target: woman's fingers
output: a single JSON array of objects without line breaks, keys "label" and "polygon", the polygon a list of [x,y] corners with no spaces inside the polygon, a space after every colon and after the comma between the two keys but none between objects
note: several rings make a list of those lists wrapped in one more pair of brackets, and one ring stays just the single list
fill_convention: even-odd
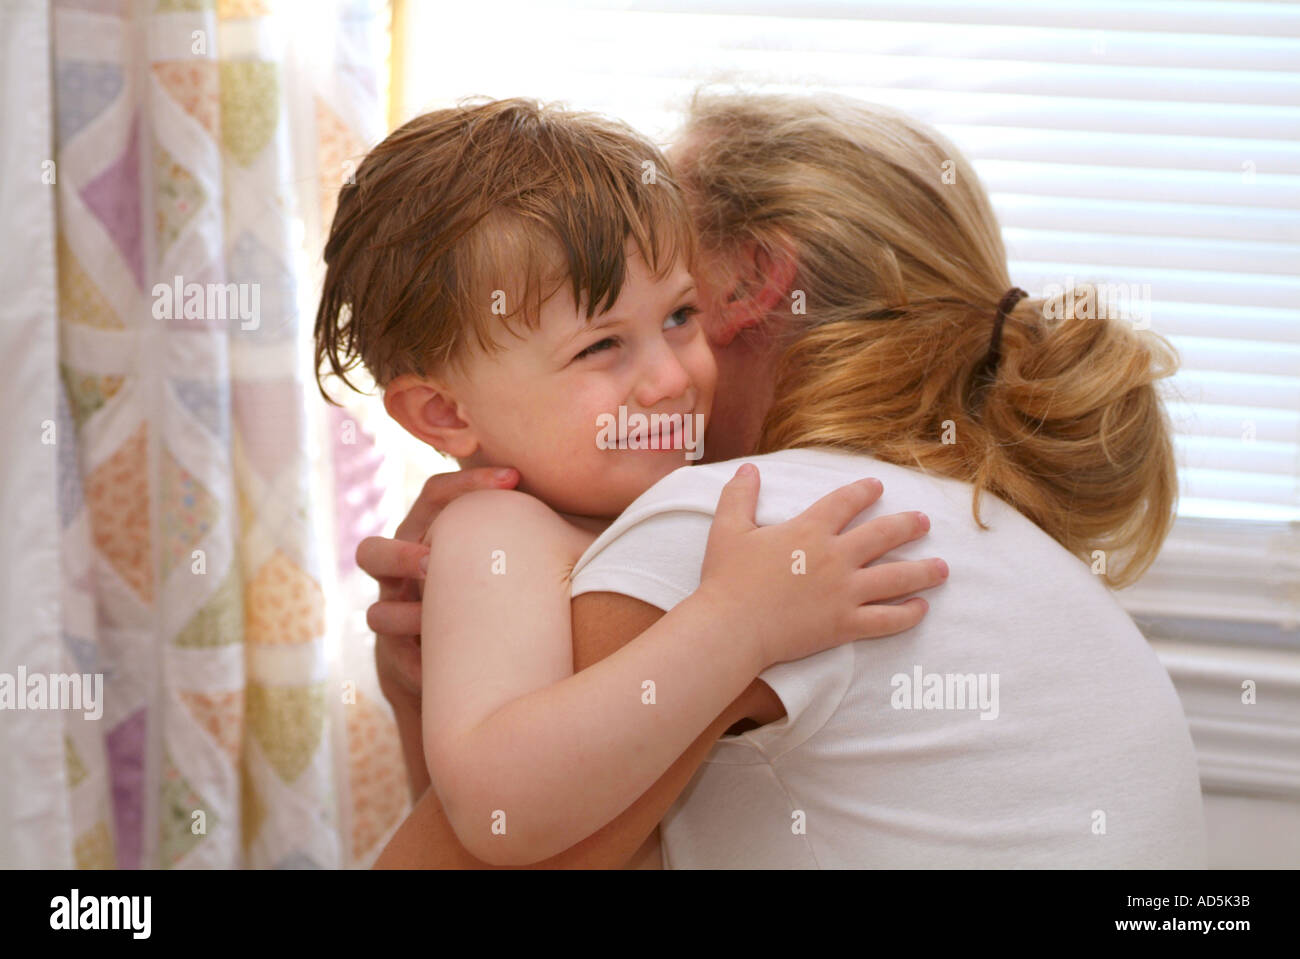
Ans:
[{"label": "woman's fingers", "polygon": [[419,636],[421,628],[422,605],[420,601],[393,601],[381,600],[374,603],[367,609],[366,620],[368,626],[374,633],[393,636]]},{"label": "woman's fingers", "polygon": [[892,549],[924,536],[930,529],[930,519],[923,513],[913,511],[888,515],[874,518],[847,532],[842,535],[858,565],[865,565],[879,558]]},{"label": "woman's fingers", "polygon": [[402,579],[409,578],[416,579],[424,577],[419,568],[419,561],[429,554],[429,548],[418,542],[409,542],[400,538],[394,539],[376,536],[364,538],[358,545],[355,556],[358,567],[375,579],[392,578]]},{"label": "woman's fingers", "polygon": [[518,483],[519,475],[517,470],[482,467],[432,475],[426,481],[419,495],[395,533],[395,538],[412,542],[420,541],[439,512],[452,500],[463,493],[478,489],[491,489],[512,488]]},{"label": "woman's fingers", "polygon": [[418,695],[422,686],[421,652],[417,636],[404,636],[381,635],[377,637],[376,650],[376,668],[380,675],[381,681],[395,680],[409,693]]},{"label": "woman's fingers", "polygon": [[854,518],[877,501],[883,492],[882,484],[876,478],[867,478],[841,487],[822,497],[800,515],[802,519],[814,521],[829,527],[832,531],[838,533]]},{"label": "woman's fingers", "polygon": [[855,624],[860,637],[864,639],[880,638],[900,633],[915,626],[924,618],[929,608],[925,600],[915,597],[897,605],[877,604],[860,607],[856,614]]},{"label": "woman's fingers", "polygon": [[948,567],[944,561],[936,558],[917,561],[903,561],[877,565],[858,571],[854,581],[855,597],[860,604],[873,603],[893,599],[940,585],[948,578]]}]

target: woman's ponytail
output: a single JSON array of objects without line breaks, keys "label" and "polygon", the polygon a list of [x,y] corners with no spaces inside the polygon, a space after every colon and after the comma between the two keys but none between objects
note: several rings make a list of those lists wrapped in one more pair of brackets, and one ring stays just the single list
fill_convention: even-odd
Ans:
[{"label": "woman's ponytail", "polygon": [[984,492],[1003,499],[1085,561],[1112,586],[1129,585],[1151,564],[1171,526],[1178,491],[1171,431],[1156,383],[1176,369],[1176,354],[1165,340],[1112,315],[1090,286],[1048,298],[1018,297],[1009,303],[1006,256],[995,215],[971,167],[940,134],[895,111],[844,98],[730,94],[696,97],[685,134],[686,150],[679,170],[693,206],[704,250],[724,257],[747,244],[793,250],[805,314],[770,318],[788,337],[758,452],[806,446],[845,448],[972,483],[976,520]]}]

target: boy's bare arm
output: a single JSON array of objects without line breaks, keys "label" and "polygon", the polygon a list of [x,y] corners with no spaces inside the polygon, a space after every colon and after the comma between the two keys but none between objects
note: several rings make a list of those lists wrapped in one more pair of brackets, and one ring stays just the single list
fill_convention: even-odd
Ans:
[{"label": "boy's bare arm", "polygon": [[[699,587],[622,648],[586,669],[574,673],[571,598],[563,572],[581,551],[570,526],[536,498],[509,490],[481,490],[460,498],[436,518],[424,595],[422,634],[437,639],[423,648],[423,743],[434,788],[463,845],[476,857],[499,865],[532,864],[555,856],[616,818],[650,788],[770,664],[798,659],[864,637],[890,635],[915,624],[926,611],[923,599],[887,606],[878,600],[934,587],[946,571],[939,561],[920,561],[863,568],[883,552],[916,535],[917,517],[900,514],[857,527],[850,522],[879,498],[882,484],[868,478],[839,487],[784,523],[760,527],[754,522],[760,474],[748,464],[723,486],[710,527]],[[818,557],[815,578],[789,575],[786,562],[797,546]],[[656,701],[641,694],[656,685],[669,692],[667,709],[646,709]]]},{"label": "boy's bare arm", "polygon": [[448,503],[470,490],[512,488],[519,479],[516,469],[472,468],[430,475],[392,538],[373,536],[364,538],[358,545],[355,556],[358,567],[375,579],[379,590],[378,600],[367,609],[367,620],[376,637],[375,650],[376,670],[381,691],[392,707],[406,764],[412,802],[416,802],[431,785],[424,757],[420,712],[420,629],[423,576],[418,562],[428,555],[428,531],[434,519]]},{"label": "boy's bare arm", "polygon": [[[691,779],[717,739],[739,721],[752,716],[766,723],[780,717],[771,707],[775,698],[767,685],[756,679],[692,744],[649,790],[605,827],[558,855],[523,868],[622,868],[638,850]],[[590,593],[578,597],[572,601],[574,664],[575,672],[592,665],[628,643],[664,615],[661,610],[625,596],[609,593]],[[435,795],[431,789],[426,791],[375,863],[375,868],[497,868],[473,857],[458,840]]]}]

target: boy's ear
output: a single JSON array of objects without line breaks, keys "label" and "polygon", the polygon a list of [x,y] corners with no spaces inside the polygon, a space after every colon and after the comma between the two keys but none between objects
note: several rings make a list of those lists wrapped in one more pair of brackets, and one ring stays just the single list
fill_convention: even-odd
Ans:
[{"label": "boy's ear", "polygon": [[788,244],[780,243],[768,249],[752,242],[741,248],[734,265],[733,280],[725,295],[722,311],[723,327],[713,342],[715,346],[727,346],[740,331],[756,325],[789,297],[795,276],[797,265],[793,250]]},{"label": "boy's ear", "polygon": [[472,427],[459,416],[459,404],[444,384],[405,373],[395,378],[384,391],[383,402],[388,414],[412,435],[446,455],[459,459],[470,456],[477,450],[479,443]]}]

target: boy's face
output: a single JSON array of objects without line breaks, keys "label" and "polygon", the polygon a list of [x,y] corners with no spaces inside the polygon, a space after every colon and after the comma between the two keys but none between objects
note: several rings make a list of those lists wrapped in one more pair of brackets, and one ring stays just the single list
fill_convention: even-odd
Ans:
[{"label": "boy's face", "polygon": [[[542,306],[537,330],[519,328],[520,337],[504,336],[501,350],[486,354],[473,345],[463,370],[449,375],[445,381],[465,428],[459,450],[448,450],[466,466],[509,466],[520,470],[519,489],[533,494],[558,511],[581,516],[612,517],[666,474],[699,458],[705,424],[712,405],[716,376],[714,357],[694,313],[698,305],[693,277],[678,263],[661,279],[655,279],[634,245],[630,244],[626,280],[614,307],[587,320],[566,284]],[[634,449],[637,415],[680,414],[687,431],[648,440],[662,449]]]}]

